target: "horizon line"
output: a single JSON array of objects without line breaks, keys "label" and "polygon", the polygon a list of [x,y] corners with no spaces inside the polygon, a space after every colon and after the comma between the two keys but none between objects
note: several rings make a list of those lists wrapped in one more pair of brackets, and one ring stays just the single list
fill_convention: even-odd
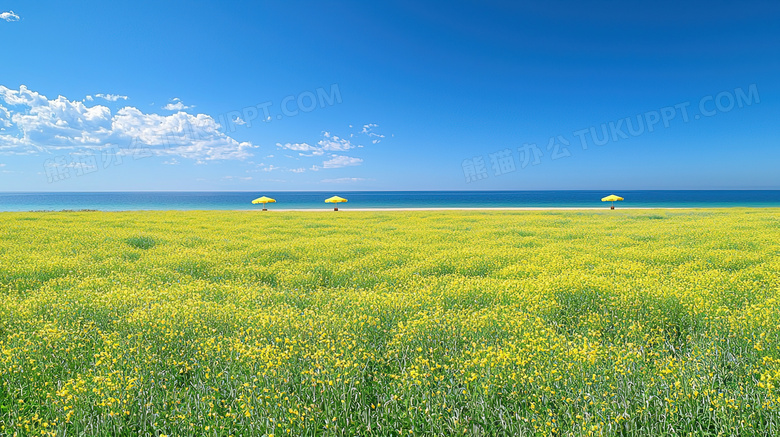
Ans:
[{"label": "horizon line", "polygon": [[432,190],[338,190],[234,190],[114,190],[84,191],[80,190],[70,191],[0,191],[0,194],[49,194],[82,193],[86,194],[105,193],[247,193],[268,192],[283,193],[281,192],[298,193],[302,192],[311,193],[320,193],[343,192],[359,193],[425,192],[543,192],[579,191],[584,192],[589,191],[610,192],[663,191],[780,191],[780,187],[776,188],[707,188],[685,189],[574,189],[507,189],[459,190],[454,189]]}]

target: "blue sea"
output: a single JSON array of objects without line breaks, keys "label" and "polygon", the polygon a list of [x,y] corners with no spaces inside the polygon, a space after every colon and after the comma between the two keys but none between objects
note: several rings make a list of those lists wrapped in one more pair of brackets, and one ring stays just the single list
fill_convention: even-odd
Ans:
[{"label": "blue sea", "polygon": [[[324,203],[324,199],[336,194],[349,200],[339,205],[339,209],[364,208],[435,208],[568,207],[607,207],[600,199],[612,193],[604,191],[396,191],[356,192],[340,191],[336,192],[51,192],[0,192],[0,211],[33,211],[92,210],[112,211],[133,210],[246,210],[261,209],[262,205],[252,205],[251,200],[264,195],[275,198],[277,203],[267,205],[268,209],[330,209],[334,205]],[[780,190],[726,190],[720,191],[708,190],[678,191],[620,191],[613,193],[623,197],[625,201],[615,203],[617,208],[628,207],[707,208],[718,207],[780,207]]]}]

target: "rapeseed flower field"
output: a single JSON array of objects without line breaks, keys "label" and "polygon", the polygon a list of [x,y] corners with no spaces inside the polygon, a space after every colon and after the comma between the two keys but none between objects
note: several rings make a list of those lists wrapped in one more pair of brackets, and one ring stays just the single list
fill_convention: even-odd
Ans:
[{"label": "rapeseed flower field", "polygon": [[124,212],[0,213],[0,435],[49,436],[104,435],[184,436],[391,435],[769,435],[780,434],[780,212],[775,209],[714,209],[710,210],[331,212]]}]

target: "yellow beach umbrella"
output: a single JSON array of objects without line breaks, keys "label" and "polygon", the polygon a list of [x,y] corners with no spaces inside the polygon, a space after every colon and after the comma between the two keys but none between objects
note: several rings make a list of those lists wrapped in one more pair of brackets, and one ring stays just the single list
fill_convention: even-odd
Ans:
[{"label": "yellow beach umbrella", "polygon": [[604,202],[608,201],[612,202],[611,210],[612,209],[614,209],[614,201],[621,201],[625,200],[623,198],[613,194],[605,197],[600,200]]},{"label": "yellow beach umbrella", "polygon": [[251,202],[254,204],[263,204],[263,211],[266,211],[266,203],[274,203],[277,201],[274,199],[269,197],[263,196],[261,197],[256,199]]},{"label": "yellow beach umbrella", "polygon": [[[347,199],[338,196],[334,196],[325,200],[326,203],[332,203],[336,204],[344,202],[347,202]],[[338,205],[334,206],[334,211],[338,211]]]}]

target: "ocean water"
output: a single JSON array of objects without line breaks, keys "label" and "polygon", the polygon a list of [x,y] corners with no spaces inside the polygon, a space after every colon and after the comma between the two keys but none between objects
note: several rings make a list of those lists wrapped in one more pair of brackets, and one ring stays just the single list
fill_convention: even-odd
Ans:
[{"label": "ocean water", "polygon": [[[360,192],[336,191],[330,192],[60,192],[56,193],[34,192],[0,192],[0,211],[50,211],[86,209],[108,211],[137,210],[245,210],[262,209],[261,205],[250,204],[253,199],[265,195],[276,199],[277,203],[267,205],[268,209],[332,209],[333,205],[324,203],[324,199],[336,195],[347,198],[348,202],[339,205],[339,209],[372,208],[436,208],[565,207],[608,207],[608,203],[601,202],[600,198],[613,193],[604,191],[398,191]],[[616,208],[629,207],[706,208],[713,207],[780,207],[780,190],[721,190],[705,190],[681,191],[620,191],[614,193],[626,198],[621,202],[616,202]]]}]

